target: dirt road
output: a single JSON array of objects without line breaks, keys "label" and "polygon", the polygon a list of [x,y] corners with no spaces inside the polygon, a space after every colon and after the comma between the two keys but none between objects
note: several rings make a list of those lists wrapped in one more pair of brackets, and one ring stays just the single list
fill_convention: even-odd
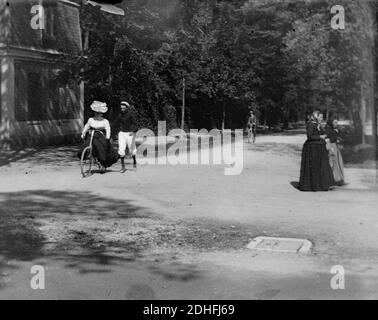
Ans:
[{"label": "dirt road", "polygon": [[[244,169],[240,176],[224,176],[224,166],[140,166],[136,172],[130,168],[125,174],[119,174],[117,165],[105,175],[96,174],[86,180],[81,178],[78,162],[73,156],[75,148],[69,147],[27,151],[5,156],[0,172],[0,299],[18,298],[35,299],[265,299],[378,298],[378,229],[376,171],[367,169],[346,168],[349,185],[327,193],[302,193],[293,187],[298,179],[301,146],[306,137],[299,135],[275,135],[259,137],[256,145],[244,144]],[[315,244],[309,255],[303,255],[254,252],[245,248],[251,239],[260,235],[307,238]],[[32,265],[43,265],[46,269],[46,290],[32,290],[30,285]],[[342,265],[346,271],[346,290],[332,290],[330,268],[335,265]]]}]

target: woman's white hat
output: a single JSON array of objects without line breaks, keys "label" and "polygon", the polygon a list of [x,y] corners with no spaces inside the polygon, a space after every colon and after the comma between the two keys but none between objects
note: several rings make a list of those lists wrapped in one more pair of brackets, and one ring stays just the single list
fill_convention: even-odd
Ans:
[{"label": "woman's white hat", "polygon": [[93,101],[93,102],[90,107],[94,112],[102,113],[106,113],[108,110],[107,104],[104,102],[97,101]]}]

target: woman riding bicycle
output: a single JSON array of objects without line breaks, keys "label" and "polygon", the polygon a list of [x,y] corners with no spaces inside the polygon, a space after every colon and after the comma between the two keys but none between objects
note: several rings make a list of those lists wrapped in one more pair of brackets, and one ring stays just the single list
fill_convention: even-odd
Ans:
[{"label": "woman riding bicycle", "polygon": [[93,156],[97,159],[101,166],[102,171],[103,170],[109,167],[118,161],[118,155],[117,151],[113,148],[110,142],[111,132],[109,121],[102,116],[108,111],[107,104],[103,102],[94,101],[90,107],[94,113],[94,117],[88,119],[88,121],[84,127],[81,136],[81,138],[85,140],[84,146],[80,151],[78,155],[80,157],[85,147],[87,147],[90,143],[91,138],[90,135],[87,135],[88,131],[95,130],[94,133],[92,145],[93,149]]}]

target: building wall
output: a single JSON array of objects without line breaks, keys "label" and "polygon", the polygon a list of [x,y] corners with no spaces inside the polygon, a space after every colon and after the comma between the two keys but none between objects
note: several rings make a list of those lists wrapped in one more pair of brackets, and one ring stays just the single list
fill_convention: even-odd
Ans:
[{"label": "building wall", "polygon": [[0,142],[5,141],[9,139],[12,133],[14,121],[13,104],[14,99],[13,84],[12,80],[13,78],[13,58],[6,56],[0,57],[0,61],[1,79],[1,110],[0,133]]},{"label": "building wall", "polygon": [[55,64],[15,60],[15,121],[37,121],[67,119],[76,119],[80,117],[80,93],[79,86],[73,79],[67,79],[63,82],[59,80],[60,73],[64,73],[65,69],[64,64],[60,67]]},{"label": "building wall", "polygon": [[9,36],[10,28],[10,18],[9,9],[6,4],[6,0],[0,0],[0,141],[3,140],[9,136],[8,104],[7,103],[8,89],[8,85],[6,76],[5,76],[8,72],[7,61],[3,59],[2,55],[6,50],[7,40]]},{"label": "building wall", "polygon": [[42,30],[34,30],[30,24],[32,15],[30,11],[32,6],[40,2],[36,0],[30,0],[11,2],[9,7],[1,6],[5,0],[0,0],[0,10],[8,10],[8,19],[0,22],[4,25],[12,27],[5,33],[0,31],[1,91],[0,99],[1,103],[0,120],[0,148],[10,145],[17,145],[58,142],[64,138],[71,138],[79,133],[83,125],[84,97],[84,87],[70,76],[67,67],[82,53],[78,6],[65,0],[44,0],[46,28]]},{"label": "building wall", "polygon": [[[17,1],[11,4],[10,8],[11,22],[11,35],[9,41],[9,46],[32,48],[36,50],[49,50],[73,56],[81,54],[82,48],[79,14],[78,6],[73,3],[71,5],[68,1],[46,0],[26,0],[22,1]],[[40,30],[31,28],[31,7],[41,3],[45,12],[45,30]]]},{"label": "building wall", "polygon": [[10,11],[8,6],[6,0],[0,0],[0,46],[5,46],[10,32]]},{"label": "building wall", "polygon": [[73,135],[79,132],[82,126],[81,118],[81,97],[82,91],[80,85],[71,79],[64,82],[59,81],[60,72],[64,72],[64,65],[53,64],[20,60],[15,60],[14,68],[15,70],[15,86],[14,116],[15,120],[13,136],[20,140],[26,135],[31,138],[42,136],[56,137],[66,135]]}]

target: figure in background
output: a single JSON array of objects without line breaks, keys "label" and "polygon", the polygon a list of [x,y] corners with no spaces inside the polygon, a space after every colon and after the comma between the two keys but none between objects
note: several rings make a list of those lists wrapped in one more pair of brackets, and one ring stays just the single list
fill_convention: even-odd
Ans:
[{"label": "figure in background", "polygon": [[252,143],[251,142],[255,143],[256,139],[257,122],[257,118],[253,111],[251,109],[247,124],[248,139],[248,143]]}]

